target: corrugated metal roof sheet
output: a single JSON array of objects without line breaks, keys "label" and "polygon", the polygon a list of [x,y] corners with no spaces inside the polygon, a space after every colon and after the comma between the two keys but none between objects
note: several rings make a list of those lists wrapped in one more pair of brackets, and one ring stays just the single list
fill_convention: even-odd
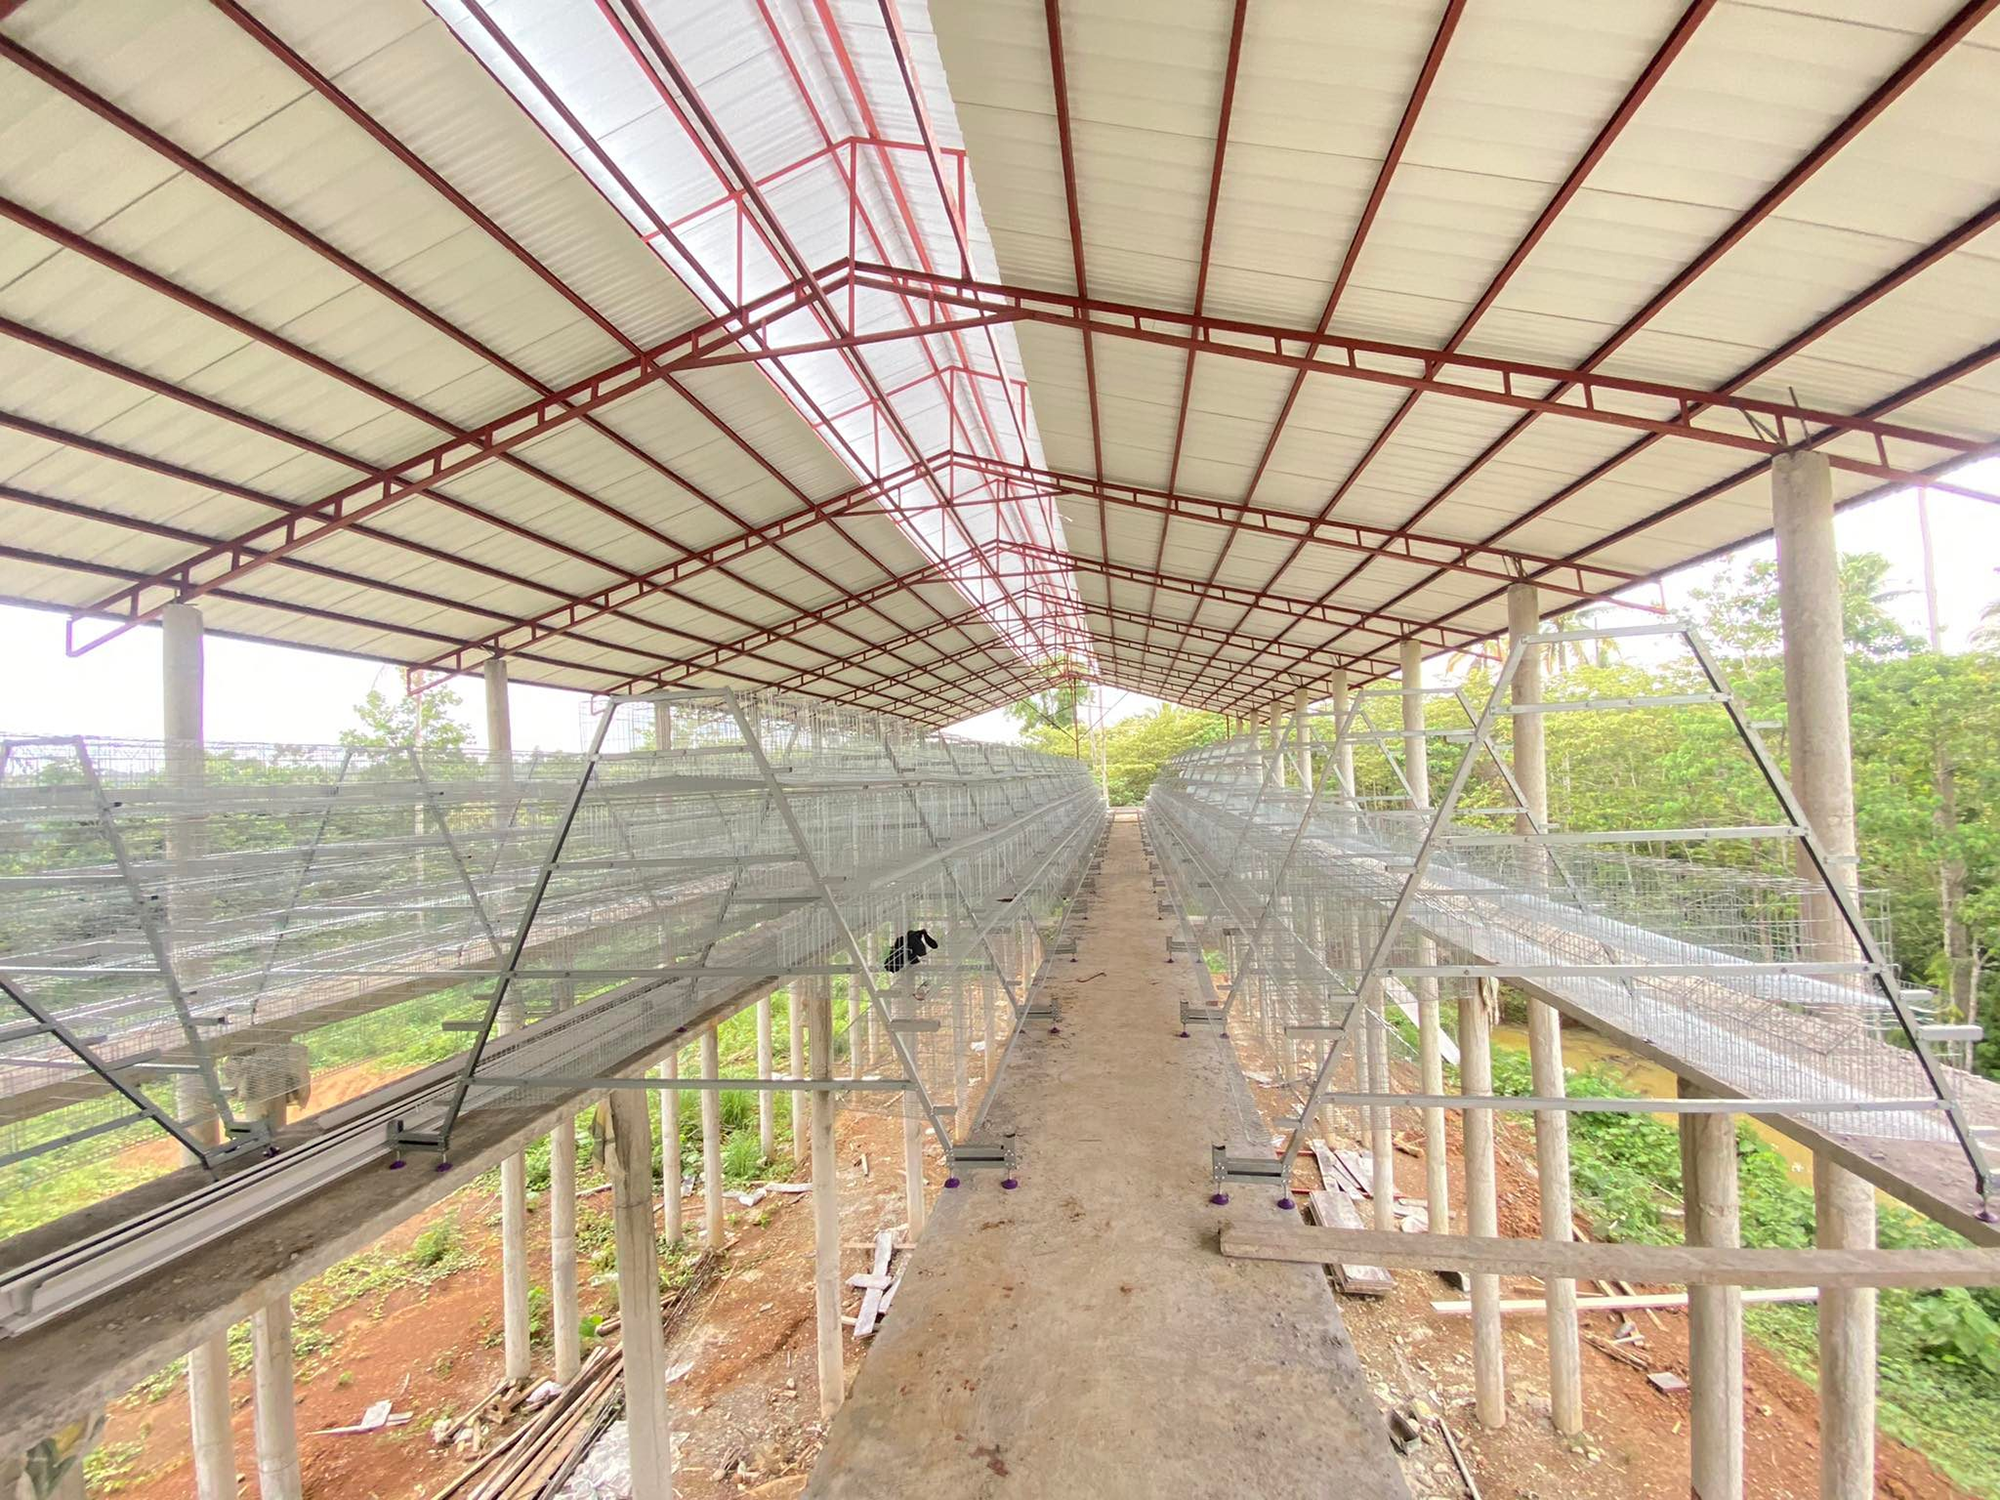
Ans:
[{"label": "corrugated metal roof sheet", "polygon": [[[1769,506],[1743,412],[1712,406],[1689,421],[1705,440],[1286,367],[1329,312],[1329,333],[1855,413],[1879,410],[1931,438],[1827,437],[1843,499],[2000,434],[2000,241],[1994,241],[2000,41],[1992,4],[1909,0],[1895,8],[1656,0],[1584,12],[1549,0],[1322,5],[1310,0],[1061,0],[1055,36],[1037,0],[961,5],[626,0],[571,14],[517,0],[162,2],[133,17],[33,0],[8,16],[0,124],[0,378],[4,596],[79,610],[135,592],[141,613],[192,589],[216,628],[457,671],[506,653],[520,679],[587,688],[738,679],[891,703],[899,675],[934,687],[922,711],[952,718],[1027,690],[1051,658],[1118,683],[1221,707],[1255,707],[1348,662],[1364,677],[1388,669],[1401,637],[1459,644],[1503,625],[1499,571],[1581,561],[1547,576],[1573,593],[1601,592],[1763,531]],[[271,560],[277,522],[387,471],[482,453],[496,435],[512,448]],[[792,352],[636,374],[629,362],[768,292],[769,326],[708,347]],[[1080,249],[1096,332],[1060,308],[1021,322],[1008,289],[1076,293]],[[610,371],[621,394],[584,416],[537,398]],[[1217,333],[1175,345],[1191,313],[1294,333]],[[853,260],[932,278],[850,288]],[[1509,390],[1542,397],[1553,383],[1517,373]],[[1098,500],[1092,481],[1146,492]]]}]

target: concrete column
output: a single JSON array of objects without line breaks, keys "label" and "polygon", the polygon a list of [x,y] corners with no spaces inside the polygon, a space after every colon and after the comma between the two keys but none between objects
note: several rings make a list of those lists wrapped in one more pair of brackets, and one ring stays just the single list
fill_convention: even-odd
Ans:
[{"label": "concrete column", "polygon": [[[821,981],[806,978],[795,978],[788,987],[788,1068],[791,1076],[803,1078],[806,1057],[805,1034],[805,1011],[812,985]],[[794,1144],[794,1159],[800,1163],[807,1162],[810,1152],[810,1132],[808,1123],[807,1090],[792,1090],[789,1096],[789,1118]]]},{"label": "concrete column", "polygon": [[[830,1421],[844,1398],[842,1326],[840,1320],[840,1227],[836,1155],[834,1144],[834,1097],[830,1089],[811,1090],[812,1183],[815,1235],[815,1300],[817,1319],[817,1357],[821,1418]],[[813,1078],[831,1080],[833,1035],[830,985],[817,987],[807,1013]]]},{"label": "concrete column", "polygon": [[1294,691],[1292,711],[1298,742],[1296,750],[1296,770],[1300,786],[1309,792],[1314,784],[1313,754],[1309,729],[1309,693],[1301,686]]},{"label": "concrete column", "polygon": [[[1334,716],[1337,730],[1346,716],[1349,704],[1348,672],[1343,668],[1331,673],[1328,680],[1328,705]],[[1353,743],[1350,736],[1337,734],[1334,750],[1336,773],[1343,788],[1352,788],[1354,775]]]},{"label": "concrete column", "polygon": [[[1558,1433],[1573,1434],[1582,1430],[1581,1366],[1575,1283],[1564,1278],[1545,1281],[1552,1420]],[[1542,1238],[1565,1242],[1573,1238],[1572,1180],[1567,1112],[1539,1110],[1534,1117]],[[1547,779],[1543,714],[1525,714],[1512,718],[1512,767],[1526,810],[1516,815],[1516,833],[1528,836],[1536,824],[1547,827]],[[1539,1097],[1560,1098],[1566,1094],[1560,1019],[1555,1009],[1539,999],[1528,999],[1528,1035],[1533,1088]],[[1510,644],[1538,632],[1540,622],[1538,592],[1532,584],[1514,584],[1507,591]],[[1517,705],[1541,703],[1544,648],[1530,648],[1516,668],[1511,699]],[[1526,878],[1538,884],[1549,875],[1537,849],[1527,861]]]},{"label": "concrete column", "polygon": [[666,1387],[666,1360],[660,1302],[658,1245],[654,1236],[649,1114],[643,1095],[637,1090],[611,1090],[612,1141],[606,1158],[611,1178],[625,1396],[633,1500],[672,1500],[670,1415]]},{"label": "concrete column", "polygon": [[[1486,1272],[1471,1276],[1475,1400],[1478,1419],[1483,1427],[1496,1430],[1505,1424],[1506,1410],[1498,1276]],[[1468,1234],[1477,1237],[1497,1236],[1497,1199],[1493,1111],[1485,1109],[1466,1110],[1463,1125],[1467,1220]],[[1497,1005],[1497,983],[1485,978],[1477,981],[1477,993],[1464,995],[1459,1006],[1460,1085],[1465,1096],[1492,1095],[1491,1024]]]},{"label": "concrete column", "polygon": [[[712,1250],[722,1249],[724,1241],[724,1198],[720,1091],[705,1087],[700,1093],[700,1110],[703,1162],[705,1248]],[[703,1078],[719,1077],[719,1038],[717,1026],[709,1026],[700,1039],[700,1067]]]},{"label": "concrete column", "polygon": [[[659,1113],[662,1165],[662,1193],[664,1217],[664,1238],[669,1245],[680,1244],[684,1237],[680,1121],[680,1090],[665,1089],[660,1092]],[[665,1080],[679,1077],[679,1050],[677,1046],[663,1058],[658,1069],[658,1076]]]},{"label": "concrete column", "polygon": [[282,1294],[252,1315],[254,1400],[254,1419],[261,1500],[301,1500],[303,1489],[295,1416],[296,1391],[293,1352],[293,1317],[289,1294]]},{"label": "concrete column", "polygon": [[201,614],[193,604],[167,604],[161,616],[163,639],[163,736],[171,743],[198,748],[205,744],[204,649],[204,628]]},{"label": "concrete column", "polygon": [[1424,655],[1422,645],[1415,640],[1405,640],[1401,645],[1402,720],[1404,732],[1405,776],[1410,784],[1414,805],[1421,808],[1430,807],[1427,742],[1424,732],[1426,699],[1422,696]]},{"label": "concrete column", "polygon": [[1284,741],[1284,726],[1278,705],[1274,702],[1265,712],[1265,730],[1266,758],[1269,764],[1269,774],[1273,787],[1282,787],[1286,781],[1285,767],[1282,749]]},{"label": "concrete column", "polygon": [[[204,763],[204,626],[199,610],[189,604],[170,604],[162,614],[162,708],[168,773],[176,785],[194,786],[202,779]],[[197,1500],[234,1500],[237,1490],[230,1418],[229,1359],[226,1334],[219,1334],[189,1350],[187,1361],[193,1465]],[[221,1133],[213,1102],[198,1076],[184,1075],[175,1078],[176,1115],[205,1146],[220,1143]],[[177,859],[199,857],[200,832],[190,825],[170,829],[171,854]]]},{"label": "concrete column", "polygon": [[[501,1161],[501,1226],[503,1321],[506,1377],[514,1381],[526,1381],[531,1369],[525,1156],[519,1152]],[[504,659],[494,658],[483,665],[488,756],[503,790],[513,782],[512,741],[508,694],[509,673]],[[502,1033],[518,1029],[523,1018],[518,1004],[511,1004],[499,1020]]]},{"label": "concrete column", "polygon": [[[1772,460],[1773,508],[1792,783],[1815,833],[1847,888],[1854,888],[1855,824],[1845,650],[1830,468],[1824,454],[1797,452]],[[1820,1371],[1820,1493],[1824,1500],[1864,1500],[1874,1492],[1876,1293],[1871,1289],[1825,1289],[1817,1310]],[[1870,1248],[1876,1243],[1874,1196],[1865,1183],[1828,1154],[1815,1155],[1816,1243],[1823,1248]],[[1827,897],[1808,897],[1803,905],[1811,957],[1837,961],[1852,957],[1851,942]],[[1800,851],[1801,875],[1816,880]]]},{"label": "concrete column", "polygon": [[512,750],[511,719],[509,701],[509,671],[504,658],[495,658],[484,663],[483,674],[486,704],[487,748],[489,759],[501,772],[503,779],[512,781]]},{"label": "concrete column", "polygon": [[663,752],[671,749],[673,740],[672,708],[664,702],[655,702],[653,706],[656,747],[656,751]]},{"label": "concrete column", "polygon": [[[772,1010],[771,997],[767,993],[756,1002],[756,1029],[757,1071],[760,1078],[769,1078],[772,1074],[774,1059]],[[775,1093],[766,1087],[757,1093],[760,1152],[766,1161],[775,1157]]]},{"label": "concrete column", "polygon": [[[1743,1500],[1744,1418],[1742,1292],[1737,1286],[1689,1286],[1691,1500]],[[1732,1248],[1740,1246],[1738,1161],[1734,1115],[1689,1114],[1679,1117],[1685,1238],[1689,1245]],[[1682,1098],[1699,1097],[1700,1091],[1682,1081],[1678,1091]]]}]

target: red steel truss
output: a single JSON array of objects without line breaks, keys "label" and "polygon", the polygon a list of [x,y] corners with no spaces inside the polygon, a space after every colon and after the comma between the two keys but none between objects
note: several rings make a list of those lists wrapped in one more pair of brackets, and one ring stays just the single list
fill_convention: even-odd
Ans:
[{"label": "red steel truss", "polygon": [[[824,696],[890,701],[913,718],[942,723],[1042,686],[1052,665],[1227,712],[1274,701],[1344,668],[1367,678],[1394,670],[1399,641],[1468,652],[1491,631],[1457,622],[1523,579],[1573,601],[1607,597],[1644,580],[1592,557],[1757,475],[1776,453],[1833,446],[1832,465],[1888,487],[1917,483],[1993,501],[1943,476],[2000,445],[1893,420],[1896,411],[2000,358],[1993,345],[1856,413],[1743,395],[1744,388],[2000,222],[1997,201],[1712,390],[1604,374],[1599,368],[1993,12],[2000,0],[1971,0],[1896,68],[1871,95],[1574,369],[1465,353],[1464,345],[1715,6],[1693,0],[1453,334],[1437,349],[1334,334],[1340,304],[1455,33],[1465,0],[1449,1],[1315,324],[1295,329],[1214,316],[1206,298],[1249,3],[1234,3],[1190,309],[1104,300],[1090,294],[1059,0],[1043,0],[1073,290],[1020,287],[973,275],[966,153],[939,143],[895,0],[877,0],[904,97],[880,116],[829,0],[807,6],[859,129],[830,124],[767,0],[752,3],[819,141],[805,156],[752,172],[638,0],[594,0],[594,8],[713,173],[714,190],[669,218],[655,207],[478,0],[465,8],[648,221],[635,231],[711,307],[711,317],[660,344],[641,348],[235,0],[211,3],[615,341],[622,357],[557,389],[10,37],[0,36],[2,57],[517,382],[526,399],[465,427],[21,204],[0,200],[1,217],[442,433],[441,442],[381,465],[14,321],[0,319],[0,335],[358,474],[317,498],[294,501],[89,436],[0,413],[0,427],[255,505],[269,515],[227,537],[121,515],[17,486],[0,486],[0,502],[121,529],[187,550],[153,573],[15,547],[0,557],[104,579],[109,593],[71,614],[71,651],[82,652],[156,617],[168,602],[209,597],[403,635],[428,655],[403,662],[416,689],[500,656],[602,678],[610,691],[730,679]],[[1750,466],[1562,557],[1514,549],[1505,538],[1666,439],[1743,450]],[[1335,511],[1425,396],[1510,408],[1519,419],[1397,526],[1351,522]],[[1258,505],[1255,496],[1309,375],[1401,389],[1406,397],[1315,513]],[[1456,538],[1423,523],[1528,426],[1545,417],[1626,429],[1636,440],[1488,535]],[[1238,501],[1182,493],[1178,477],[1200,356],[1288,369],[1289,383]],[[746,455],[796,502],[781,516],[754,523],[604,423],[605,412],[636,392],[665,387]],[[1095,347],[1104,337],[1156,344],[1182,356],[1166,488],[1125,484],[1106,472]],[[585,423],[731,528],[696,547],[533,464],[518,450],[571,423]],[[859,482],[814,499],[687,388],[690,371],[752,364],[790,401]],[[1010,374],[994,330],[1027,321],[1079,337],[1091,435],[1091,473],[1065,472],[1034,461],[1026,385]],[[624,526],[654,549],[644,562],[615,561],[453,495],[449,480],[497,462]],[[406,500],[435,505],[597,570],[608,582],[571,591],[407,539],[376,523]],[[543,596],[518,612],[314,560],[308,548],[345,533]],[[809,266],[768,193],[805,173],[834,174],[847,197],[848,255]],[[814,556],[821,541],[866,559],[852,522],[893,520],[925,562],[861,587],[838,581]],[[683,232],[720,215],[779,269],[779,284],[748,296],[740,250],[733,285],[688,253]],[[265,567],[370,591],[420,618],[313,607],[242,587]],[[1023,534],[1022,516],[1053,519],[1063,496],[1096,506],[1097,555],[1056,548]],[[810,607],[734,569],[764,550],[777,551],[833,597]],[[840,355],[856,399],[831,411],[804,388],[787,361],[827,352]],[[1276,589],[1308,547],[1357,560],[1313,598]],[[1159,530],[1151,568],[1114,555],[1113,509],[1151,518]],[[1178,524],[1217,542],[1204,578],[1167,572],[1168,533]],[[1223,579],[1233,546],[1248,535],[1284,544],[1257,584]],[[947,414],[944,446],[919,443],[906,416],[915,394],[935,395]],[[1474,598],[1426,610],[1410,601],[1446,574],[1489,584]],[[885,385],[866,356],[901,343],[917,351],[922,374]],[[1356,600],[1355,580],[1384,562],[1420,569],[1416,581]],[[930,245],[911,194],[936,191],[950,247]],[[860,293],[885,294],[900,321],[863,329],[855,316]],[[711,572],[746,591],[741,610],[684,587]],[[700,611],[703,625],[669,624],[641,607],[657,598]],[[780,343],[774,329],[803,315],[817,334]],[[908,110],[916,139],[895,139],[880,122]],[[942,550],[928,541],[931,517],[957,538]],[[468,636],[436,628],[440,617],[476,622]],[[912,188],[892,157],[929,174]],[[1143,593],[1143,609],[1119,601],[1119,585]],[[874,450],[851,435],[865,416]],[[891,612],[907,599],[924,619]]]}]

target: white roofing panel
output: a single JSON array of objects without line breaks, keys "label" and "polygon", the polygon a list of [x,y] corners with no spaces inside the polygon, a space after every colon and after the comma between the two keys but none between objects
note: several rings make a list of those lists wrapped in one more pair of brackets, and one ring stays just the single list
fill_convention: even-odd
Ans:
[{"label": "white roofing panel", "polygon": [[[863,399],[879,384],[914,446],[1096,471],[1081,338],[1031,323],[690,372],[681,378],[714,421],[662,386],[614,402],[599,416],[639,453],[575,421],[522,447],[558,484],[494,463],[443,482],[465,509],[417,498],[247,577],[207,601],[212,626],[417,660],[827,499],[911,457]],[[1069,497],[1008,499],[1009,527],[981,497],[1014,489],[955,471],[949,512],[918,482],[862,517],[813,525],[525,649],[520,678],[602,686],[622,671],[668,669],[719,639],[749,646],[699,679],[797,680],[839,693],[897,668],[966,680],[1016,648],[1104,656],[1106,675],[1155,679],[1175,660],[1198,698],[1266,697],[1356,651],[1386,666],[1396,626],[1344,626],[1080,569],[995,582],[970,553],[1009,532],[1118,566],[1484,630],[1502,622],[1491,579]],[[491,13],[652,206],[677,217],[686,252],[646,243],[654,221],[454,0],[368,0],[340,10],[276,0],[257,14],[635,341],[655,345],[735,296],[737,219],[712,172],[605,17],[498,0]],[[1946,19],[1950,0],[1912,0],[1889,19],[1848,0],[1812,5],[1720,3],[1470,336],[1470,350],[1558,365],[1585,360]],[[551,385],[612,364],[622,344],[215,9],[165,0],[113,39],[88,8],[26,7],[6,28]],[[1767,486],[1749,452],[1669,438],[1577,487],[1637,432],[1548,415],[1470,470],[1517,412],[1428,394],[1348,484],[1405,391],[1320,375],[1305,382],[1252,498],[1297,513],[1421,531],[1653,571],[1764,528]],[[1432,345],[1453,332],[1683,10],[1675,0],[1580,12],[1555,0],[1495,0],[1465,10],[1336,314],[1337,329]],[[1,189],[455,424],[489,422],[524,400],[519,380],[32,82],[0,101]],[[1997,125],[1982,111],[2000,61],[1990,20],[1686,289],[1606,361],[1609,371],[1699,386],[1731,378],[1988,202]],[[1317,319],[1435,33],[1442,4],[1262,2],[1248,12],[1205,311],[1307,328]],[[1095,295],[1186,310],[1194,296],[1232,9],[1194,1],[1060,0],[1084,250]],[[855,132],[910,146],[919,127],[878,5],[641,4],[804,265],[845,256],[851,215],[840,171],[812,153]],[[1044,7],[1027,0],[937,8],[897,8],[948,179],[967,145],[965,228],[974,275],[1060,291],[1073,276]],[[379,465],[437,443],[441,429],[15,227],[0,228],[0,312]],[[1183,351],[1102,334],[1093,341],[1105,479],[1229,501],[1244,494],[1293,380],[1289,371],[1211,351],[1199,360],[1182,424]],[[0,429],[0,473],[69,502],[133,516],[149,533],[9,503],[10,545],[76,557],[112,575],[10,564],[8,589],[77,606],[189,554],[163,527],[219,538],[267,520],[273,508]],[[353,483],[356,471],[17,345],[0,342],[0,400],[15,411],[295,503]],[[1758,378],[1751,390],[1840,409],[1872,404],[1995,342],[1994,247],[1984,242],[1927,271]],[[857,253],[915,269],[961,270],[948,199],[922,151],[861,151]],[[1895,415],[1991,439],[2000,375],[1985,364]],[[865,291],[853,299],[855,329],[881,335],[939,315],[932,305]],[[943,556],[950,576],[857,608],[846,597]],[[742,265],[749,291],[788,275],[750,233]],[[770,328],[776,344],[823,339],[821,320],[798,312]],[[1896,442],[1891,462],[1930,464],[1948,448]],[[1194,641],[1171,623],[1198,619],[1238,638]],[[1839,472],[1837,495],[1868,493],[1876,479]],[[1159,622],[1077,613],[1077,598]],[[1704,413],[1710,432],[1743,431],[1737,413]],[[1838,438],[1828,451],[1867,457],[1867,439]]]}]

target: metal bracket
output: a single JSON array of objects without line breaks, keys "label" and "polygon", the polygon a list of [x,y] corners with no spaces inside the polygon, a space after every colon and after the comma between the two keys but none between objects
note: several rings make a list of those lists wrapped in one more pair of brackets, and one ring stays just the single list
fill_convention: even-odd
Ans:
[{"label": "metal bracket", "polygon": [[1283,1161],[1275,1157],[1243,1156],[1231,1156],[1224,1145],[1214,1145],[1211,1149],[1211,1166],[1212,1178],[1216,1183],[1239,1182],[1281,1185],[1285,1178]]}]

